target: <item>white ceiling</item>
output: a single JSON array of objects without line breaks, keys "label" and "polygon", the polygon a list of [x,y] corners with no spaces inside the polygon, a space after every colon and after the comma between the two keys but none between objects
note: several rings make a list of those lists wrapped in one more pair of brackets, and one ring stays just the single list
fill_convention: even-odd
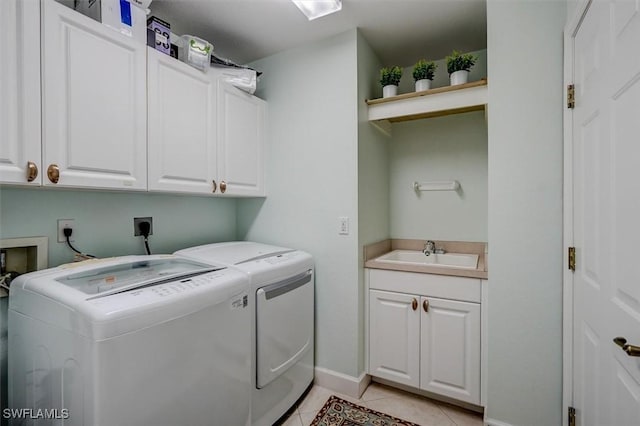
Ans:
[{"label": "white ceiling", "polygon": [[212,42],[216,54],[242,64],[337,34],[357,27],[375,50],[384,65],[410,66],[419,58],[436,59],[442,58],[453,50],[470,51],[486,48],[486,0],[343,0],[342,11],[310,22],[290,0],[154,0],[151,6],[152,14],[170,22],[173,33],[198,36]]}]

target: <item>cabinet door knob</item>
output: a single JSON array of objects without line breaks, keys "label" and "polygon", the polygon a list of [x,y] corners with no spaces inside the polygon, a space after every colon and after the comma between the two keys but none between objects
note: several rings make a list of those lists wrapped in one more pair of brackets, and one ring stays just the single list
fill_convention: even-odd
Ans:
[{"label": "cabinet door knob", "polygon": [[414,298],[412,301],[412,307],[414,311],[417,310],[418,306],[418,303],[417,299]]},{"label": "cabinet door knob", "polygon": [[217,189],[217,184],[215,180],[212,180],[212,193],[215,193]]},{"label": "cabinet door knob", "polygon": [[428,299],[425,299],[423,302],[423,308],[425,312],[428,312],[429,310],[429,303]]},{"label": "cabinet door knob", "polygon": [[52,183],[57,184],[59,180],[59,176],[60,172],[59,171],[59,167],[55,164],[50,164],[47,170],[47,175],[49,179]]},{"label": "cabinet door knob", "polygon": [[221,193],[225,193],[227,188],[227,183],[225,181],[221,181],[220,184],[220,189]]},{"label": "cabinet door knob", "polygon": [[37,166],[34,162],[30,161],[27,164],[27,181],[30,182],[34,181],[37,178],[38,174],[38,168]]}]

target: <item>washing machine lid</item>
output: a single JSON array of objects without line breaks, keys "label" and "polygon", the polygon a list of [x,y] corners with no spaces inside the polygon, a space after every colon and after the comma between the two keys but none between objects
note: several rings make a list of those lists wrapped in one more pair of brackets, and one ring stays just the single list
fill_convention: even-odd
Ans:
[{"label": "washing machine lid", "polygon": [[275,246],[260,243],[244,241],[219,243],[204,245],[178,251],[175,255],[183,255],[190,258],[208,262],[213,261],[227,265],[237,265],[268,258],[295,251],[294,249]]},{"label": "washing machine lid", "polygon": [[215,270],[221,268],[186,259],[174,257],[162,257],[164,258],[138,259],[123,263],[118,263],[89,269],[57,277],[55,281],[61,285],[90,296],[88,300],[107,296],[125,290],[129,290],[169,280],[183,279]]},{"label": "washing machine lid", "polygon": [[9,309],[19,313],[94,339],[104,339],[158,324],[195,312],[206,307],[221,303],[242,307],[246,305],[245,297],[250,284],[246,275],[232,269],[173,256],[128,256],[124,257],[63,266],[18,277],[11,285]]}]

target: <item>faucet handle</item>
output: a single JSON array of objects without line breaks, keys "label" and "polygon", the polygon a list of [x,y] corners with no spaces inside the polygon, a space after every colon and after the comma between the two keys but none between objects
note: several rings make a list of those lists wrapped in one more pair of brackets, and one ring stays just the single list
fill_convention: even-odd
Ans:
[{"label": "faucet handle", "polygon": [[435,242],[431,240],[427,240],[425,243],[424,249],[423,252],[426,256],[428,256],[432,253],[434,253],[436,249],[435,244]]}]

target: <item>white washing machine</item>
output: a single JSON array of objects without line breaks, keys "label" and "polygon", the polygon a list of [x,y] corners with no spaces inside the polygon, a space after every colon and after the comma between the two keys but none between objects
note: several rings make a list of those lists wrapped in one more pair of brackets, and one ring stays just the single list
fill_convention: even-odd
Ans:
[{"label": "white washing machine", "polygon": [[247,276],[231,268],[219,267],[173,256],[128,256],[120,258],[82,262],[19,276],[11,285],[9,305],[9,404],[16,418],[12,424],[100,426],[128,425],[193,425],[242,426],[250,424],[251,385],[249,283]]},{"label": "white washing machine", "polygon": [[312,256],[302,251],[251,242],[229,242],[199,246],[179,251],[174,254],[199,261],[228,265],[247,274],[250,278],[252,288],[249,299],[250,306],[255,306],[251,327],[253,352],[252,375],[253,392],[252,397],[252,425],[257,426],[270,426],[288,410],[312,383],[314,375],[314,264]]}]

